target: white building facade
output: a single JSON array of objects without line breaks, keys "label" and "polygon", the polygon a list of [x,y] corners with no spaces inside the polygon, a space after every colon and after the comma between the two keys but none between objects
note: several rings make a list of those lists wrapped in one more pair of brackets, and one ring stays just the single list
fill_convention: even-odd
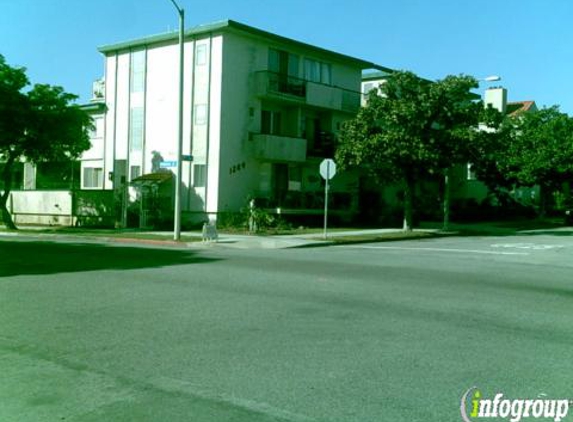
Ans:
[{"label": "white building facade", "polygon": [[[354,116],[360,106],[362,69],[381,68],[371,63],[286,38],[233,21],[224,21],[191,29],[185,32],[184,54],[182,200],[183,215],[189,220],[238,211],[253,197],[264,207],[304,212],[319,208],[314,196],[321,192],[321,180],[318,174],[318,165],[323,158],[332,156],[335,136],[342,122]],[[81,157],[81,189],[86,190],[118,190],[151,173],[174,171],[177,163],[177,143],[179,79],[179,55],[177,34],[171,33],[100,47],[99,51],[104,55],[104,84],[96,84],[95,102],[106,105],[93,114],[96,128],[92,138],[92,148]],[[351,208],[352,199],[342,197],[352,186],[352,177],[341,175],[333,189],[340,191],[341,207]]]}]

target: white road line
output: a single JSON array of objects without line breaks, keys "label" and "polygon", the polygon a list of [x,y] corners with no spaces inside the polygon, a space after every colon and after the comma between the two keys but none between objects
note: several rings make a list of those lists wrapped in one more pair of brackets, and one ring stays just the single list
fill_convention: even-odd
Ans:
[{"label": "white road line", "polygon": [[550,245],[546,244],[524,243],[508,243],[504,244],[492,244],[491,247],[500,248],[511,248],[522,249],[543,250],[547,250],[552,249],[563,248],[565,245]]},{"label": "white road line", "polygon": [[401,250],[424,251],[444,252],[463,253],[481,254],[504,255],[531,255],[527,252],[507,252],[495,251],[479,250],[465,249],[443,248],[414,247],[405,247],[383,246],[355,246],[355,248],[374,249]]}]

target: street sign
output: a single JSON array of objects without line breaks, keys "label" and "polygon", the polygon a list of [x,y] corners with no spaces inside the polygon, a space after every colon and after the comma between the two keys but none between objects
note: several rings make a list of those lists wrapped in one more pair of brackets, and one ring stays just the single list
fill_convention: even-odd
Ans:
[{"label": "street sign", "polygon": [[320,175],[324,178],[322,179],[328,180],[332,179],[335,176],[336,172],[336,166],[335,162],[331,159],[325,159],[321,162],[320,167]]},{"label": "street sign", "polygon": [[324,159],[321,163],[319,169],[320,174],[325,181],[325,188],[324,211],[324,238],[327,239],[327,231],[328,209],[328,198],[329,184],[329,180],[333,178],[336,173],[336,166],[335,162],[331,159]]},{"label": "street sign", "polygon": [[160,168],[170,168],[177,167],[177,161],[162,161],[160,164]]},{"label": "street sign", "polygon": [[181,157],[182,161],[189,161],[189,162],[193,161],[193,156],[191,155],[182,155]]}]

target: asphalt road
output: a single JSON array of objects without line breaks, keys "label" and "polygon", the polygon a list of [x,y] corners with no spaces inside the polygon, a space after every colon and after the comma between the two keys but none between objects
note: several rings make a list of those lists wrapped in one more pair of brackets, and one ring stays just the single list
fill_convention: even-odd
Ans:
[{"label": "asphalt road", "polygon": [[0,240],[0,422],[55,421],[201,421],[345,421],[460,421],[460,398],[473,385],[490,397],[499,391],[512,398],[573,398],[573,236],[541,233],[529,236],[453,238],[283,250],[233,250],[219,246],[194,250],[157,249],[106,245]]}]

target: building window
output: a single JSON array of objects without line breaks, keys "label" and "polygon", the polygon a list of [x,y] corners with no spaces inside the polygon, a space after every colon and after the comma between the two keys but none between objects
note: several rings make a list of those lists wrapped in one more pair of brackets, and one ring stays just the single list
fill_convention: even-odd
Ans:
[{"label": "building window", "polygon": [[269,81],[270,89],[277,92],[304,97],[306,88],[304,82],[299,77],[299,56],[283,51],[269,48],[268,64],[268,68],[271,74]]},{"label": "building window", "polygon": [[320,62],[312,59],[305,59],[304,64],[304,78],[309,81],[314,82],[326,84],[330,85],[332,82],[332,76],[331,65],[327,63]]},{"label": "building window", "polygon": [[131,93],[143,92],[145,85],[145,68],[146,54],[145,50],[138,51],[132,52],[130,57],[131,63],[130,62],[131,70]]},{"label": "building window", "polygon": [[205,187],[206,183],[206,165],[204,164],[194,164],[193,169],[193,183],[194,187]]},{"label": "building window", "polygon": [[332,83],[332,74],[331,65],[326,63],[321,63],[321,82],[325,84],[331,85]]},{"label": "building window", "polygon": [[196,65],[199,66],[205,65],[207,61],[207,45],[205,44],[197,44],[196,49]]},{"label": "building window", "polygon": [[141,166],[139,165],[132,165],[134,166],[130,166],[130,181],[132,181],[141,175]]},{"label": "building window", "polygon": [[84,167],[83,172],[83,183],[82,188],[89,189],[102,188],[103,184],[103,169],[100,167]]},{"label": "building window", "polygon": [[90,138],[94,139],[97,138],[102,138],[104,134],[104,121],[103,117],[96,117],[98,118],[94,118],[93,123],[94,124],[93,128],[90,133]]},{"label": "building window", "polygon": [[305,59],[305,65],[304,67],[305,71],[304,78],[309,81],[316,82],[320,82],[320,63],[316,61],[308,59]]},{"label": "building window", "polygon": [[363,86],[363,94],[369,94],[369,92],[375,88],[375,84],[373,83],[365,83]]},{"label": "building window", "polygon": [[299,57],[295,55],[282,50],[272,49],[272,47],[269,51],[268,69],[272,72],[293,77],[297,77],[299,73]]},{"label": "building window", "polygon": [[299,166],[289,165],[288,176],[289,176],[288,181],[288,191],[300,191],[302,187],[302,168]]},{"label": "building window", "polygon": [[130,110],[130,116],[129,139],[130,151],[141,151],[143,144],[143,140],[144,118],[143,107],[135,107]]},{"label": "building window", "polygon": [[282,50],[272,49],[272,47],[269,51],[268,69],[272,72],[297,78],[299,74],[299,57],[295,55]]},{"label": "building window", "polygon": [[200,104],[195,106],[195,116],[194,120],[196,125],[205,125],[207,122],[207,105],[203,104]]},{"label": "building window", "polygon": [[269,49],[268,65],[268,69],[273,72],[279,73],[280,69],[280,53],[278,50],[274,49]]},{"label": "building window", "polygon": [[274,111],[262,110],[261,119],[261,134],[278,135],[282,134],[281,122],[282,124],[282,117],[280,112]]}]

